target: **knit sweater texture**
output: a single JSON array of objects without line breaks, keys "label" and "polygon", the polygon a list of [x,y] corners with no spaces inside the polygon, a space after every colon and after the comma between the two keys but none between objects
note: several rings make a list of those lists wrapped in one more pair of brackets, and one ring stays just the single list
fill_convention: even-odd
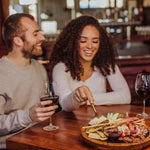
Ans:
[{"label": "knit sweater texture", "polygon": [[[131,96],[129,88],[126,82],[117,65],[116,66],[115,68],[116,72],[106,76],[107,77],[103,76],[99,69],[95,67],[94,70],[93,74],[87,80],[83,81],[79,81],[75,80],[71,77],[70,72],[66,72],[67,69],[64,63],[60,62],[54,67],[52,75],[53,79],[53,84],[55,92],[59,97],[60,104],[63,110],[68,111],[72,111],[77,109],[80,107],[80,103],[75,99],[74,95],[76,88],[80,87],[81,86],[86,86],[89,88],[93,95],[95,105],[99,105],[118,104],[130,104],[131,100]],[[107,92],[107,80],[112,90],[111,92]],[[89,105],[89,101],[87,101],[88,106]]]},{"label": "knit sweater texture", "polygon": [[5,56],[0,59],[0,148],[5,148],[6,146],[6,138],[10,137],[13,134],[29,126],[33,123],[29,116],[29,108],[38,102],[39,102],[40,98],[44,91],[43,90],[42,83],[47,80],[47,73],[43,65],[42,65],[35,60],[31,58],[31,63],[29,66],[25,67],[20,67],[13,64],[12,64]]}]

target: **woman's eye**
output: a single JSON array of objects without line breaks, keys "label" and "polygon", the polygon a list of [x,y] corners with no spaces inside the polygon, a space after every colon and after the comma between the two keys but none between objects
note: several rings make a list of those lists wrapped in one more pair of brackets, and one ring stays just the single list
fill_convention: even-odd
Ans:
[{"label": "woman's eye", "polygon": [[93,41],[93,43],[98,43],[98,41]]},{"label": "woman's eye", "polygon": [[86,43],[86,41],[80,41],[80,43]]}]

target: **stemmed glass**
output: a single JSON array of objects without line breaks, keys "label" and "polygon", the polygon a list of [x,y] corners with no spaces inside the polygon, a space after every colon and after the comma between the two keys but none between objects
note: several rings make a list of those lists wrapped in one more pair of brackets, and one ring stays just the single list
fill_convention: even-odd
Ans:
[{"label": "stemmed glass", "polygon": [[145,101],[146,101],[149,96],[150,98],[150,73],[146,72],[142,73],[137,74],[137,75],[135,83],[135,90],[138,96],[140,96],[143,100],[143,112],[141,114],[137,114],[137,117],[142,118],[149,118],[150,116],[150,115],[145,113]]},{"label": "stemmed glass", "polygon": [[[53,102],[49,105],[45,105],[45,107],[50,106],[52,106],[58,104],[59,97],[57,96],[59,95],[55,95],[53,91],[52,83],[49,83],[47,80],[44,84],[44,90],[45,94],[44,95],[40,97],[40,101],[52,100],[51,101]],[[59,127],[52,124],[52,116],[50,117],[50,121],[49,125],[44,127],[43,130],[50,131],[52,131],[58,129]]]}]

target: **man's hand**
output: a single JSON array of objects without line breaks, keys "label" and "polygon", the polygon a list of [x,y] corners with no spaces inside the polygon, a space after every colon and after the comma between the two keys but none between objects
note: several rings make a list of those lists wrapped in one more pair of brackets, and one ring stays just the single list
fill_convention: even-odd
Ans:
[{"label": "man's hand", "polygon": [[49,105],[53,102],[50,100],[46,101],[43,101],[36,104],[32,106],[29,110],[29,115],[32,121],[36,122],[40,122],[45,120],[49,118],[50,116],[54,114],[56,108],[57,110],[58,106],[59,105],[56,105],[44,107],[45,105]]}]

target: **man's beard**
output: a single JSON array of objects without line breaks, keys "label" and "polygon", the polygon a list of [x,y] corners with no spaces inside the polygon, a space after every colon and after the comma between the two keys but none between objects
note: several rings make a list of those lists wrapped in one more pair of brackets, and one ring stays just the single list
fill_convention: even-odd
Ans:
[{"label": "man's beard", "polygon": [[43,53],[42,47],[41,49],[35,47],[38,45],[34,45],[32,51],[32,56],[41,56]]},{"label": "man's beard", "polygon": [[24,59],[25,58],[32,58],[34,56],[41,56],[43,54],[42,47],[41,49],[37,49],[36,46],[37,44],[34,45],[30,48],[32,49],[27,49],[27,51],[24,47],[22,51]]},{"label": "man's beard", "polygon": [[25,50],[23,47],[22,54],[23,52],[23,57],[26,58],[32,58],[33,57],[32,52],[34,48],[34,46],[32,46],[31,50]]}]

